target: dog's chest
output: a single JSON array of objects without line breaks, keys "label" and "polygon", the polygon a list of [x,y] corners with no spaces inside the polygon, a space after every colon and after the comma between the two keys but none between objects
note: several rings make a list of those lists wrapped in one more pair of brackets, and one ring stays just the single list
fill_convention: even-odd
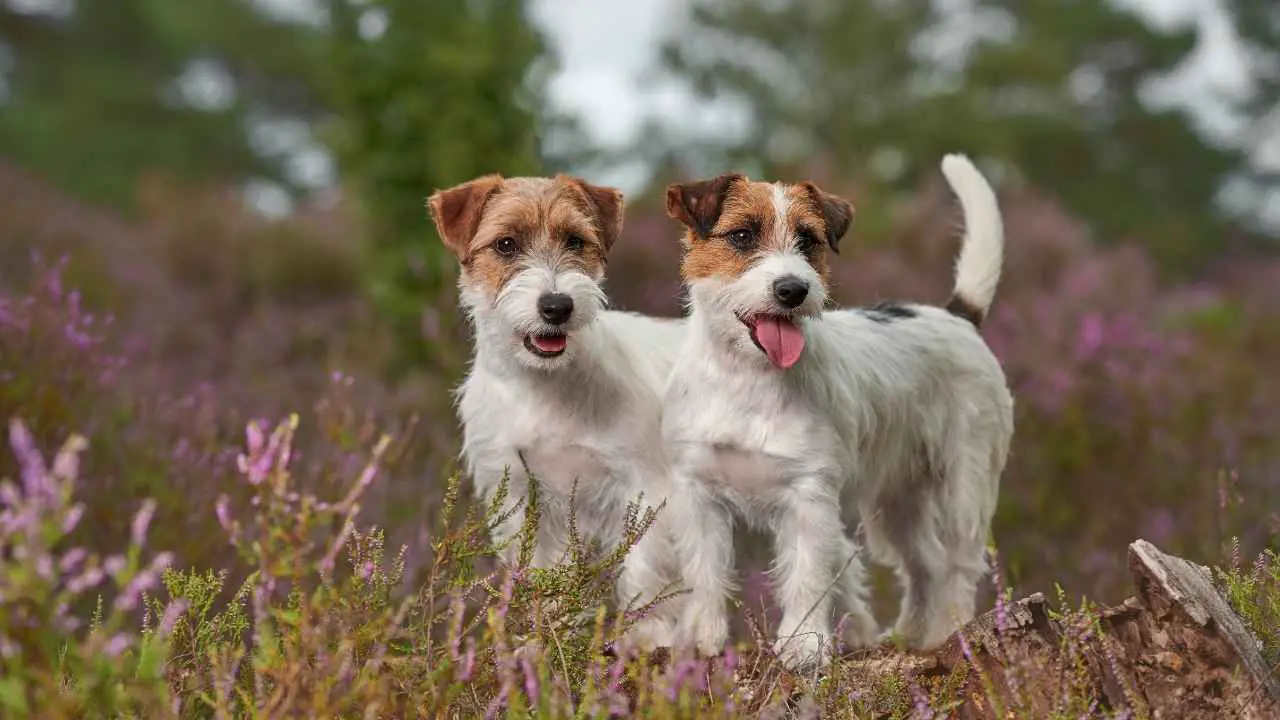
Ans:
[{"label": "dog's chest", "polygon": [[743,456],[757,455],[762,458],[797,459],[827,452],[835,440],[833,427],[803,394],[774,377],[712,377],[707,374],[678,379],[673,382],[663,420],[664,435],[671,441],[734,450],[735,456],[724,461],[733,465]]},{"label": "dog's chest", "polygon": [[523,476],[525,467],[551,493],[567,497],[577,483],[580,496],[593,486],[613,480],[638,448],[641,430],[628,425],[626,415],[601,412],[596,408],[576,406],[571,403],[550,403],[535,396],[520,398],[520,392],[507,387],[474,385],[468,388],[460,408],[464,421],[465,452],[473,465],[488,465],[496,458],[506,458],[513,476]]}]

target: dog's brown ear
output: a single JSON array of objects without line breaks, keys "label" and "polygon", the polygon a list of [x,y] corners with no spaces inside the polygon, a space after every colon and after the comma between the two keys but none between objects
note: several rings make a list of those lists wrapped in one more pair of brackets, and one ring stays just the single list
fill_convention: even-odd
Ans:
[{"label": "dog's brown ear", "polygon": [[719,218],[727,195],[734,183],[745,180],[745,176],[737,173],[728,173],[711,179],[685,183],[670,184],[666,191],[666,209],[669,216],[679,221],[701,238],[705,239],[709,235]]},{"label": "dog's brown ear", "polygon": [[498,173],[483,176],[447,189],[437,191],[430,196],[427,203],[433,220],[444,245],[462,262],[469,260],[470,244],[478,228],[485,204],[502,187],[503,179]]},{"label": "dog's brown ear", "polygon": [[854,213],[853,205],[848,200],[826,192],[810,182],[805,182],[801,184],[818,205],[824,221],[826,240],[831,249],[838,254],[839,250],[839,242],[849,229]]},{"label": "dog's brown ear", "polygon": [[594,185],[578,177],[560,176],[565,180],[574,185],[583,192],[595,217],[597,226],[600,230],[602,242],[607,253],[621,235],[623,229],[625,200],[622,192],[612,187]]}]

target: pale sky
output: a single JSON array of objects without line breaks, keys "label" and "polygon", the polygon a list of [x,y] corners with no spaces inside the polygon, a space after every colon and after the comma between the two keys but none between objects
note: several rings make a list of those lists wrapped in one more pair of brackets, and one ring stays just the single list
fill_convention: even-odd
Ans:
[{"label": "pale sky", "polygon": [[[599,0],[535,0],[535,19],[550,31],[561,55],[562,70],[551,86],[552,98],[562,107],[583,118],[597,141],[610,145],[624,145],[647,115],[672,118],[714,131],[719,123],[732,128],[742,122],[732,108],[705,108],[693,102],[688,92],[671,81],[641,88],[639,79],[654,67],[659,40],[668,27],[682,16],[685,0],[634,0],[603,2]],[[1204,31],[1199,46],[1176,76],[1153,87],[1152,98],[1190,107],[1205,131],[1216,137],[1228,137],[1240,129],[1212,98],[1211,91],[1234,93],[1247,91],[1247,76],[1231,26],[1218,0],[1116,0],[1161,26],[1182,26],[1196,22]],[[631,189],[645,178],[631,169],[623,169],[619,178],[610,178]],[[950,4],[964,6],[965,0],[951,0]]]},{"label": "pale sky", "polygon": [[[694,99],[688,90],[674,80],[654,76],[659,42],[668,29],[683,17],[687,0],[534,0],[533,19],[547,30],[559,53],[562,68],[551,84],[552,101],[561,108],[579,117],[595,141],[609,147],[625,147],[648,117],[678,120],[682,130],[715,134],[733,133],[744,125],[744,113],[729,105],[710,106]],[[1198,47],[1174,76],[1153,84],[1150,99],[1189,108],[1204,132],[1217,139],[1229,140],[1239,137],[1241,128],[1214,97],[1248,92],[1250,73],[1221,4],[1222,0],[1114,0],[1163,26],[1197,25],[1203,30]],[[258,148],[288,157],[291,173],[311,185],[331,184],[335,172],[329,155],[294,126],[259,123],[251,133]],[[228,102],[229,83],[208,65],[194,65],[177,90],[195,104]],[[281,19],[312,23],[319,15],[321,0],[252,0]],[[599,168],[599,179],[633,192],[648,178],[644,167]],[[67,10],[74,0],[0,0],[17,9]],[[266,187],[252,190],[263,210],[281,210],[283,199]],[[382,21],[370,15],[361,29],[376,34]],[[1268,152],[1270,163],[1280,166],[1280,141]],[[962,8],[970,0],[938,0]],[[1273,211],[1280,223],[1279,198]]]},{"label": "pale sky", "polygon": [[[659,40],[685,13],[686,0],[534,0],[533,19],[548,31],[559,52],[561,68],[549,87],[554,104],[580,118],[595,142],[614,148],[625,147],[649,117],[677,120],[683,131],[729,135],[744,125],[745,114],[730,105],[713,106],[694,100],[690,92],[676,81],[655,75]],[[1217,140],[1232,142],[1241,137],[1241,125],[1215,97],[1240,95],[1249,91],[1250,71],[1220,0],[1114,0],[1163,27],[1197,25],[1202,31],[1198,46],[1174,75],[1151,84],[1148,100],[1188,108],[1203,132]],[[296,175],[324,183],[333,177],[332,162],[323,151],[314,146],[289,150]],[[649,176],[645,166],[632,165],[592,169],[596,179],[632,192],[643,186]],[[314,16],[317,0],[255,0],[282,16],[301,21]],[[1243,200],[1259,206],[1266,221],[1280,227],[1280,197]],[[1268,164],[1280,165],[1280,141],[1270,148]],[[938,0],[962,9],[971,0]],[[368,30],[376,32],[380,21],[369,17]],[[258,191],[258,200],[270,199]]]}]

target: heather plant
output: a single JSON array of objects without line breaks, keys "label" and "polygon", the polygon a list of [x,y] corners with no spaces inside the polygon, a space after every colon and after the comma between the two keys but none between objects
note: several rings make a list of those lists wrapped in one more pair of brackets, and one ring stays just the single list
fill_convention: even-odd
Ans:
[{"label": "heather plant", "polygon": [[[78,434],[69,437],[50,462],[44,458],[27,426],[15,419],[9,425],[9,441],[21,481],[7,479],[0,483],[0,640],[0,664],[5,668],[0,684],[0,707],[6,717],[159,717],[168,711],[165,677],[169,637],[178,616],[186,610],[180,599],[160,608],[155,620],[144,628],[137,627],[135,616],[146,603],[145,592],[158,586],[161,573],[173,559],[169,553],[146,553],[148,527],[156,507],[147,501],[133,516],[127,552],[108,555],[68,542],[86,509],[73,498],[80,472],[80,456],[88,442]],[[95,609],[87,621],[73,611],[95,597]]]},{"label": "heather plant", "polygon": [[[612,612],[606,605],[620,561],[654,518],[632,509],[626,543],[616,549],[593,546],[575,535],[563,563],[550,568],[528,567],[538,508],[537,482],[524,501],[528,521],[514,539],[515,564],[494,567],[491,530],[504,519],[502,493],[489,507],[466,502],[460,481],[451,480],[431,543],[432,561],[421,583],[405,584],[406,549],[388,558],[381,529],[359,527],[360,505],[377,481],[392,440],[379,434],[332,501],[301,488],[297,471],[297,415],[272,428],[250,422],[234,462],[238,479],[251,492],[241,508],[225,497],[213,510],[227,540],[255,571],[233,592],[224,572],[171,569],[169,553],[146,553],[154,504],[145,502],[132,519],[128,551],[107,557],[67,542],[84,509],[76,500],[83,437],[73,435],[47,464],[24,424],[14,421],[9,436],[22,481],[0,485],[0,657],[6,670],[0,693],[6,717],[618,717],[945,717],[975,697],[1002,717],[1142,717],[1143,701],[1134,688],[1122,687],[1125,706],[1102,712],[1093,665],[1120,662],[1112,639],[1102,631],[1094,603],[1069,604],[1061,590],[1054,618],[1062,629],[1053,667],[1042,667],[1011,634],[1013,596],[995,559],[995,634],[981,641],[962,634],[957,641],[964,660],[946,674],[917,672],[910,681],[893,664],[912,661],[889,651],[837,656],[826,673],[790,674],[773,658],[761,627],[753,626],[754,639],[715,658],[671,657],[662,663],[630,651],[618,640],[644,607]],[[1273,563],[1243,569],[1238,560],[1222,573],[1232,599],[1257,632],[1274,632],[1277,590]],[[94,609],[77,614],[75,598],[98,597]]]},{"label": "heather plant", "polygon": [[[237,425],[243,427],[245,388],[230,392],[205,382],[184,390],[181,378],[166,378],[154,365],[156,359],[111,317],[88,308],[77,291],[64,286],[69,263],[65,257],[52,262],[34,256],[30,282],[8,286],[0,299],[0,415],[23,418],[31,433],[45,445],[78,430],[96,441],[84,451],[96,475],[80,490],[86,513],[76,532],[77,540],[105,547],[118,547],[129,535],[129,518],[116,510],[122,504],[156,503],[155,540],[193,566],[223,568],[234,585],[249,571],[227,544],[190,541],[222,533],[211,509],[221,493],[234,503],[248,502],[248,485],[236,482],[236,453],[229,448]],[[386,449],[385,466],[411,465],[419,484],[411,503],[383,492],[366,504],[366,515],[377,517],[402,537],[419,527],[423,511],[440,493],[420,479],[435,472],[434,461],[424,455],[412,414],[381,411],[375,423],[368,383],[358,384],[350,374],[313,369],[315,390],[305,398],[315,421],[301,440],[298,453],[306,471],[302,475],[314,491],[327,491],[334,476],[358,466],[357,449],[373,437],[386,415],[401,439]],[[15,460],[0,456],[0,472],[15,473]],[[279,401],[265,401],[268,410]]]},{"label": "heather plant", "polygon": [[1218,576],[1225,594],[1233,607],[1257,637],[1262,647],[1264,659],[1270,667],[1280,667],[1280,554],[1269,548],[1258,554],[1252,563],[1242,562],[1238,543],[1234,543],[1231,561],[1227,567],[1218,569]]},{"label": "heather plant", "polygon": [[[106,558],[63,544],[84,510],[72,493],[84,440],[74,435],[47,469],[24,425],[14,423],[11,442],[22,468],[23,485],[4,485],[3,583],[0,596],[6,608],[2,649],[8,666],[2,699],[13,716],[265,717],[433,714],[460,711],[467,715],[519,714],[533,710],[555,717],[594,707],[593,717],[626,704],[623,684],[641,682],[653,703],[674,713],[691,704],[698,688],[728,685],[703,662],[686,661],[669,671],[650,670],[613,646],[644,607],[617,614],[605,611],[619,563],[653,520],[633,506],[623,547],[597,548],[576,537],[563,564],[542,570],[529,567],[535,518],[520,531],[517,564],[494,571],[485,560],[499,550],[488,541],[503,497],[486,509],[463,502],[458,480],[449,484],[427,582],[410,592],[404,587],[405,549],[388,561],[380,529],[357,530],[360,504],[392,442],[383,435],[368,452],[368,459],[337,501],[324,501],[300,488],[292,474],[298,418],[294,416],[271,431],[257,423],[248,424],[244,451],[237,454],[236,471],[252,493],[242,513],[225,497],[215,507],[219,525],[255,572],[228,598],[225,572],[167,570],[168,552],[147,563],[141,555],[155,503],[146,503],[133,520],[129,553]],[[87,623],[75,614],[73,599],[107,582],[109,594]],[[537,518],[536,481],[525,507]]]},{"label": "heather plant", "polygon": [[[76,541],[117,548],[130,536],[129,518],[117,508],[153,501],[159,543],[170,546],[181,533],[206,534],[217,527],[206,511],[216,496],[211,491],[231,472],[233,457],[225,449],[225,421],[213,408],[209,389],[173,395],[159,388],[141,389],[132,380],[144,370],[131,367],[129,351],[111,316],[86,308],[78,292],[63,286],[66,258],[49,263],[37,256],[32,260],[34,281],[24,296],[14,293],[0,299],[0,415],[22,418],[31,435],[46,446],[77,431],[95,439],[84,452],[96,475],[81,487],[85,515],[75,531]],[[0,472],[17,475],[16,459],[0,457]],[[197,555],[205,548],[190,543],[176,550]]]}]

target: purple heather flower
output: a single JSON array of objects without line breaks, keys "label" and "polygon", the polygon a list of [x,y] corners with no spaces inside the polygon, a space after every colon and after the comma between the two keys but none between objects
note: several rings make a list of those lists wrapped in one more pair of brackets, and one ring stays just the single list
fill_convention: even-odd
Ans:
[{"label": "purple heather flower", "polygon": [[135,515],[131,525],[131,543],[138,548],[144,545],[148,529],[156,511],[157,505],[156,500],[148,498],[143,503],[141,507]]},{"label": "purple heather flower", "polygon": [[105,645],[104,650],[108,657],[115,658],[119,657],[128,647],[130,640],[129,636],[124,633],[118,633],[112,636]]},{"label": "purple heather flower", "polygon": [[540,697],[540,685],[536,670],[532,662],[527,655],[522,655],[520,659],[520,663],[524,681],[524,685],[525,691],[531,703],[536,706]]},{"label": "purple heather flower", "polygon": [[171,634],[178,621],[188,608],[187,602],[182,599],[177,599],[168,604],[157,626],[157,631],[163,638]]},{"label": "purple heather flower", "polygon": [[105,579],[106,575],[101,568],[95,567],[86,568],[81,574],[71,579],[67,584],[67,590],[73,595],[78,595],[82,593],[86,590],[97,586]]},{"label": "purple heather flower", "polygon": [[15,419],[10,421],[10,445],[21,466],[21,476],[24,490],[29,498],[43,498],[52,494],[49,484],[48,472],[43,458],[36,445],[31,433],[21,421]]},{"label": "purple heather flower", "polygon": [[85,559],[88,555],[84,548],[77,547],[69,550],[63,555],[58,564],[58,569],[60,573],[65,574],[75,571]]},{"label": "purple heather flower", "polygon": [[929,720],[934,717],[935,712],[930,705],[928,698],[917,684],[913,683],[910,686],[910,692],[913,698],[914,708],[915,713],[914,717],[920,720]]},{"label": "purple heather flower", "polygon": [[61,531],[64,535],[69,534],[77,527],[85,512],[85,505],[78,503],[69,508],[61,523]]},{"label": "purple heather flower", "polygon": [[262,426],[259,421],[252,421],[246,425],[246,446],[250,454],[256,455],[263,450],[265,442],[265,437]]},{"label": "purple heather flower", "polygon": [[126,559],[120,555],[113,555],[106,558],[103,564],[104,570],[113,578],[121,574],[127,565]]},{"label": "purple heather flower", "polygon": [[225,494],[220,496],[215,503],[215,515],[221,527],[228,533],[233,533],[234,527],[229,508],[229,499]]}]

